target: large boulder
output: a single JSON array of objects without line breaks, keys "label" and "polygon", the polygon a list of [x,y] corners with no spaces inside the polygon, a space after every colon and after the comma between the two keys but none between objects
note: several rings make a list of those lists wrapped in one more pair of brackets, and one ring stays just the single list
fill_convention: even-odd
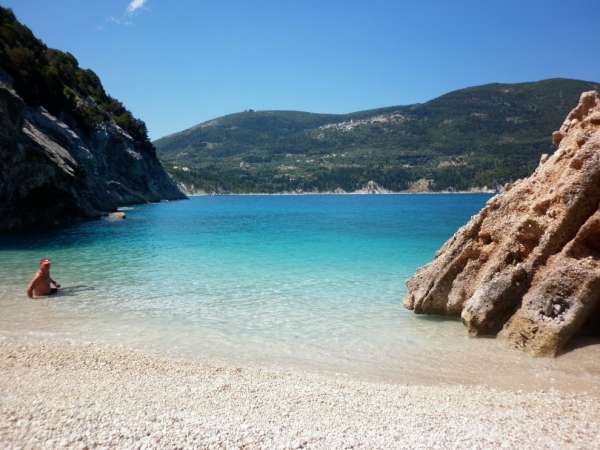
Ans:
[{"label": "large boulder", "polygon": [[499,334],[513,346],[537,355],[556,355],[572,337],[600,314],[600,132],[600,98],[596,91],[582,93],[578,106],[570,112],[559,131],[553,133],[553,140],[559,147],[551,157],[544,156],[532,176],[506,187],[505,191],[489,200],[484,208],[443,245],[431,263],[419,269],[407,283],[408,290],[404,303],[407,308],[419,313],[460,315],[471,336]]}]

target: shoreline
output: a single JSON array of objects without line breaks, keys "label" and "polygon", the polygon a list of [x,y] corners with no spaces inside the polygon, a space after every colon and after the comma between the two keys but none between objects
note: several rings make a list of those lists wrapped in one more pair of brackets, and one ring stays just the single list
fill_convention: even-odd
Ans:
[{"label": "shoreline", "polygon": [[484,448],[505,446],[536,447],[594,447],[600,438],[600,394],[567,394],[551,390],[532,392],[501,390],[483,386],[442,385],[426,386],[365,382],[332,375],[318,375],[299,371],[211,365],[211,361],[193,361],[159,356],[123,349],[107,349],[94,344],[32,342],[22,338],[4,338],[0,339],[0,441],[6,447],[150,447],[349,448],[467,447]]},{"label": "shoreline", "polygon": [[186,193],[186,196],[191,197],[220,196],[368,196],[391,195],[469,195],[467,194],[481,195],[485,194],[494,195],[498,193],[498,191],[425,191],[421,192],[399,191],[394,191],[392,192],[300,192],[302,193],[294,192],[264,193]]}]

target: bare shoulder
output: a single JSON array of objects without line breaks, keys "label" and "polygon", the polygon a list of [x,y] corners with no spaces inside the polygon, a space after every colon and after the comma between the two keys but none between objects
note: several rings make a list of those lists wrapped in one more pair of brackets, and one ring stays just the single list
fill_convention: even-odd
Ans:
[{"label": "bare shoulder", "polygon": [[42,278],[42,273],[40,271],[36,271],[33,276],[32,278],[32,282],[36,281]]}]

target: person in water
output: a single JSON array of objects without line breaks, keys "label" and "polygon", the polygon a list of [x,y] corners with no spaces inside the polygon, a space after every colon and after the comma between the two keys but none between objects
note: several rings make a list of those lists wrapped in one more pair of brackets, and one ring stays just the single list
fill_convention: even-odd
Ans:
[{"label": "person in water", "polygon": [[[51,278],[50,273],[50,268],[51,262],[47,259],[42,259],[39,263],[39,270],[34,275],[27,288],[26,294],[30,298],[45,296],[55,294],[60,286],[56,281]],[[53,288],[50,286],[52,285],[56,286]]]}]

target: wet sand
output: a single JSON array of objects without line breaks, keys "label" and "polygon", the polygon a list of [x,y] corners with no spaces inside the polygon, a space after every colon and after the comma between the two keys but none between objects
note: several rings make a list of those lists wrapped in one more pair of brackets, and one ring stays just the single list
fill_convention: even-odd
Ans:
[{"label": "wet sand", "polygon": [[0,443],[3,448],[412,448],[493,448],[497,447],[540,448],[595,448],[600,440],[600,395],[551,391],[529,392],[491,389],[483,386],[442,385],[426,386],[363,382],[343,376],[326,376],[294,371],[281,371],[242,367],[218,367],[206,362],[160,357],[138,352],[110,349],[93,344],[39,343],[5,337],[0,339]]}]

